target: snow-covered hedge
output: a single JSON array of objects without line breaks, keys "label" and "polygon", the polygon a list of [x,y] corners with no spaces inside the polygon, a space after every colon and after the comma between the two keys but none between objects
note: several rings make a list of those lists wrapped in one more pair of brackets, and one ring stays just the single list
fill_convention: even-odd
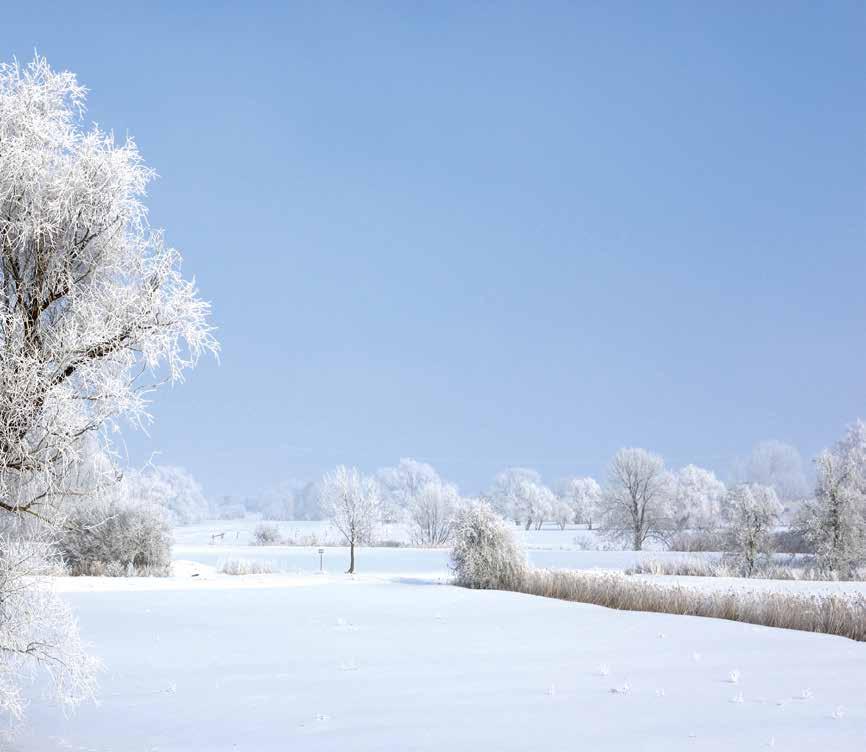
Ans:
[{"label": "snow-covered hedge", "polygon": [[472,502],[459,510],[454,527],[454,543],[451,555],[451,568],[455,576],[456,584],[466,587],[484,589],[508,589],[519,586],[525,575],[527,566],[525,553],[514,535],[512,526],[494,512],[491,506],[485,502]]}]

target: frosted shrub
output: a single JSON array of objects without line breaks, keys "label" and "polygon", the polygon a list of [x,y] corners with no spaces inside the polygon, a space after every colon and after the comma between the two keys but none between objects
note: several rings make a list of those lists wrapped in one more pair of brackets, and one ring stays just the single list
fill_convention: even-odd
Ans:
[{"label": "frosted shrub", "polygon": [[224,574],[233,575],[270,574],[276,570],[270,563],[261,561],[242,559],[229,559],[223,563],[219,571]]},{"label": "frosted shrub", "polygon": [[259,523],[256,527],[253,534],[253,545],[267,546],[268,545],[279,545],[283,542],[277,525],[268,523]]},{"label": "frosted shrub", "polygon": [[466,587],[484,589],[507,589],[519,586],[525,575],[527,567],[525,553],[515,537],[511,526],[494,512],[490,505],[485,502],[475,502],[467,505],[458,513],[455,523],[454,543],[451,555],[451,568],[454,573],[456,584]]},{"label": "frosted shrub", "polygon": [[171,561],[171,531],[162,509],[151,505],[136,504],[120,495],[100,501],[77,505],[70,510],[64,527],[58,535],[58,549],[72,575],[106,576],[143,575],[168,575]]}]

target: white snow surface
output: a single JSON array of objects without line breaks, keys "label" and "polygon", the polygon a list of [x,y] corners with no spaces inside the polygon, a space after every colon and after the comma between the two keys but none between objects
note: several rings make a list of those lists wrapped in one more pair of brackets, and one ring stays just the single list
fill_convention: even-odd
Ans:
[{"label": "white snow surface", "polygon": [[[344,549],[326,548],[326,574],[319,574],[316,548],[294,548],[297,570],[267,575],[230,576],[218,573],[212,556],[251,558],[264,548],[215,546],[188,541],[178,544],[172,578],[57,578],[53,584],[76,609],[84,635],[104,664],[98,701],[66,719],[59,709],[41,701],[36,686],[25,724],[0,742],[0,749],[21,752],[60,750],[171,752],[375,750],[523,751],[592,750],[805,750],[862,751],[866,746],[866,645],[841,638],[708,619],[620,611],[517,594],[466,590],[447,585],[446,550],[361,549],[357,558],[361,574],[351,577],[340,573],[347,559]],[[571,551],[592,566],[605,566],[621,552]],[[694,586],[725,586],[711,578],[675,578]]]}]

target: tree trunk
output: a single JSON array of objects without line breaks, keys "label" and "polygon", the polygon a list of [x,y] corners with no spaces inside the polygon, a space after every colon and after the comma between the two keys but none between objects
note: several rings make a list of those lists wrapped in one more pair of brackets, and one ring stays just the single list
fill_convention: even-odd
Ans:
[{"label": "tree trunk", "polygon": [[354,540],[350,540],[350,564],[347,574],[354,574],[355,566],[355,545]]}]

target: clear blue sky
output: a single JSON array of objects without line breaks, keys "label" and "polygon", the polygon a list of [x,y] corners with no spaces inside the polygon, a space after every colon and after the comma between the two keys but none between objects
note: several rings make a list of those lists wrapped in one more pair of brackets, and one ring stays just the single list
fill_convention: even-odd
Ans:
[{"label": "clear blue sky", "polygon": [[131,133],[161,178],[151,192],[151,219],[179,249],[213,307],[223,349],[221,363],[205,362],[183,385],[157,395],[152,435],[127,437],[132,458],[186,465],[213,494],[253,492],[284,477],[312,478],[341,461],[372,470],[406,455],[428,460],[470,492],[481,489],[498,469],[515,464],[537,467],[550,481],[569,473],[600,473],[619,445],[640,445],[661,452],[673,466],[695,461],[725,474],[734,458],[765,437],[791,441],[809,458],[866,409],[866,6],[863,2],[697,3],[56,3],[31,2],[5,7],[0,32],[3,56],[28,59],[36,47],[55,67],[72,69],[91,90],[88,116],[120,134]]}]

